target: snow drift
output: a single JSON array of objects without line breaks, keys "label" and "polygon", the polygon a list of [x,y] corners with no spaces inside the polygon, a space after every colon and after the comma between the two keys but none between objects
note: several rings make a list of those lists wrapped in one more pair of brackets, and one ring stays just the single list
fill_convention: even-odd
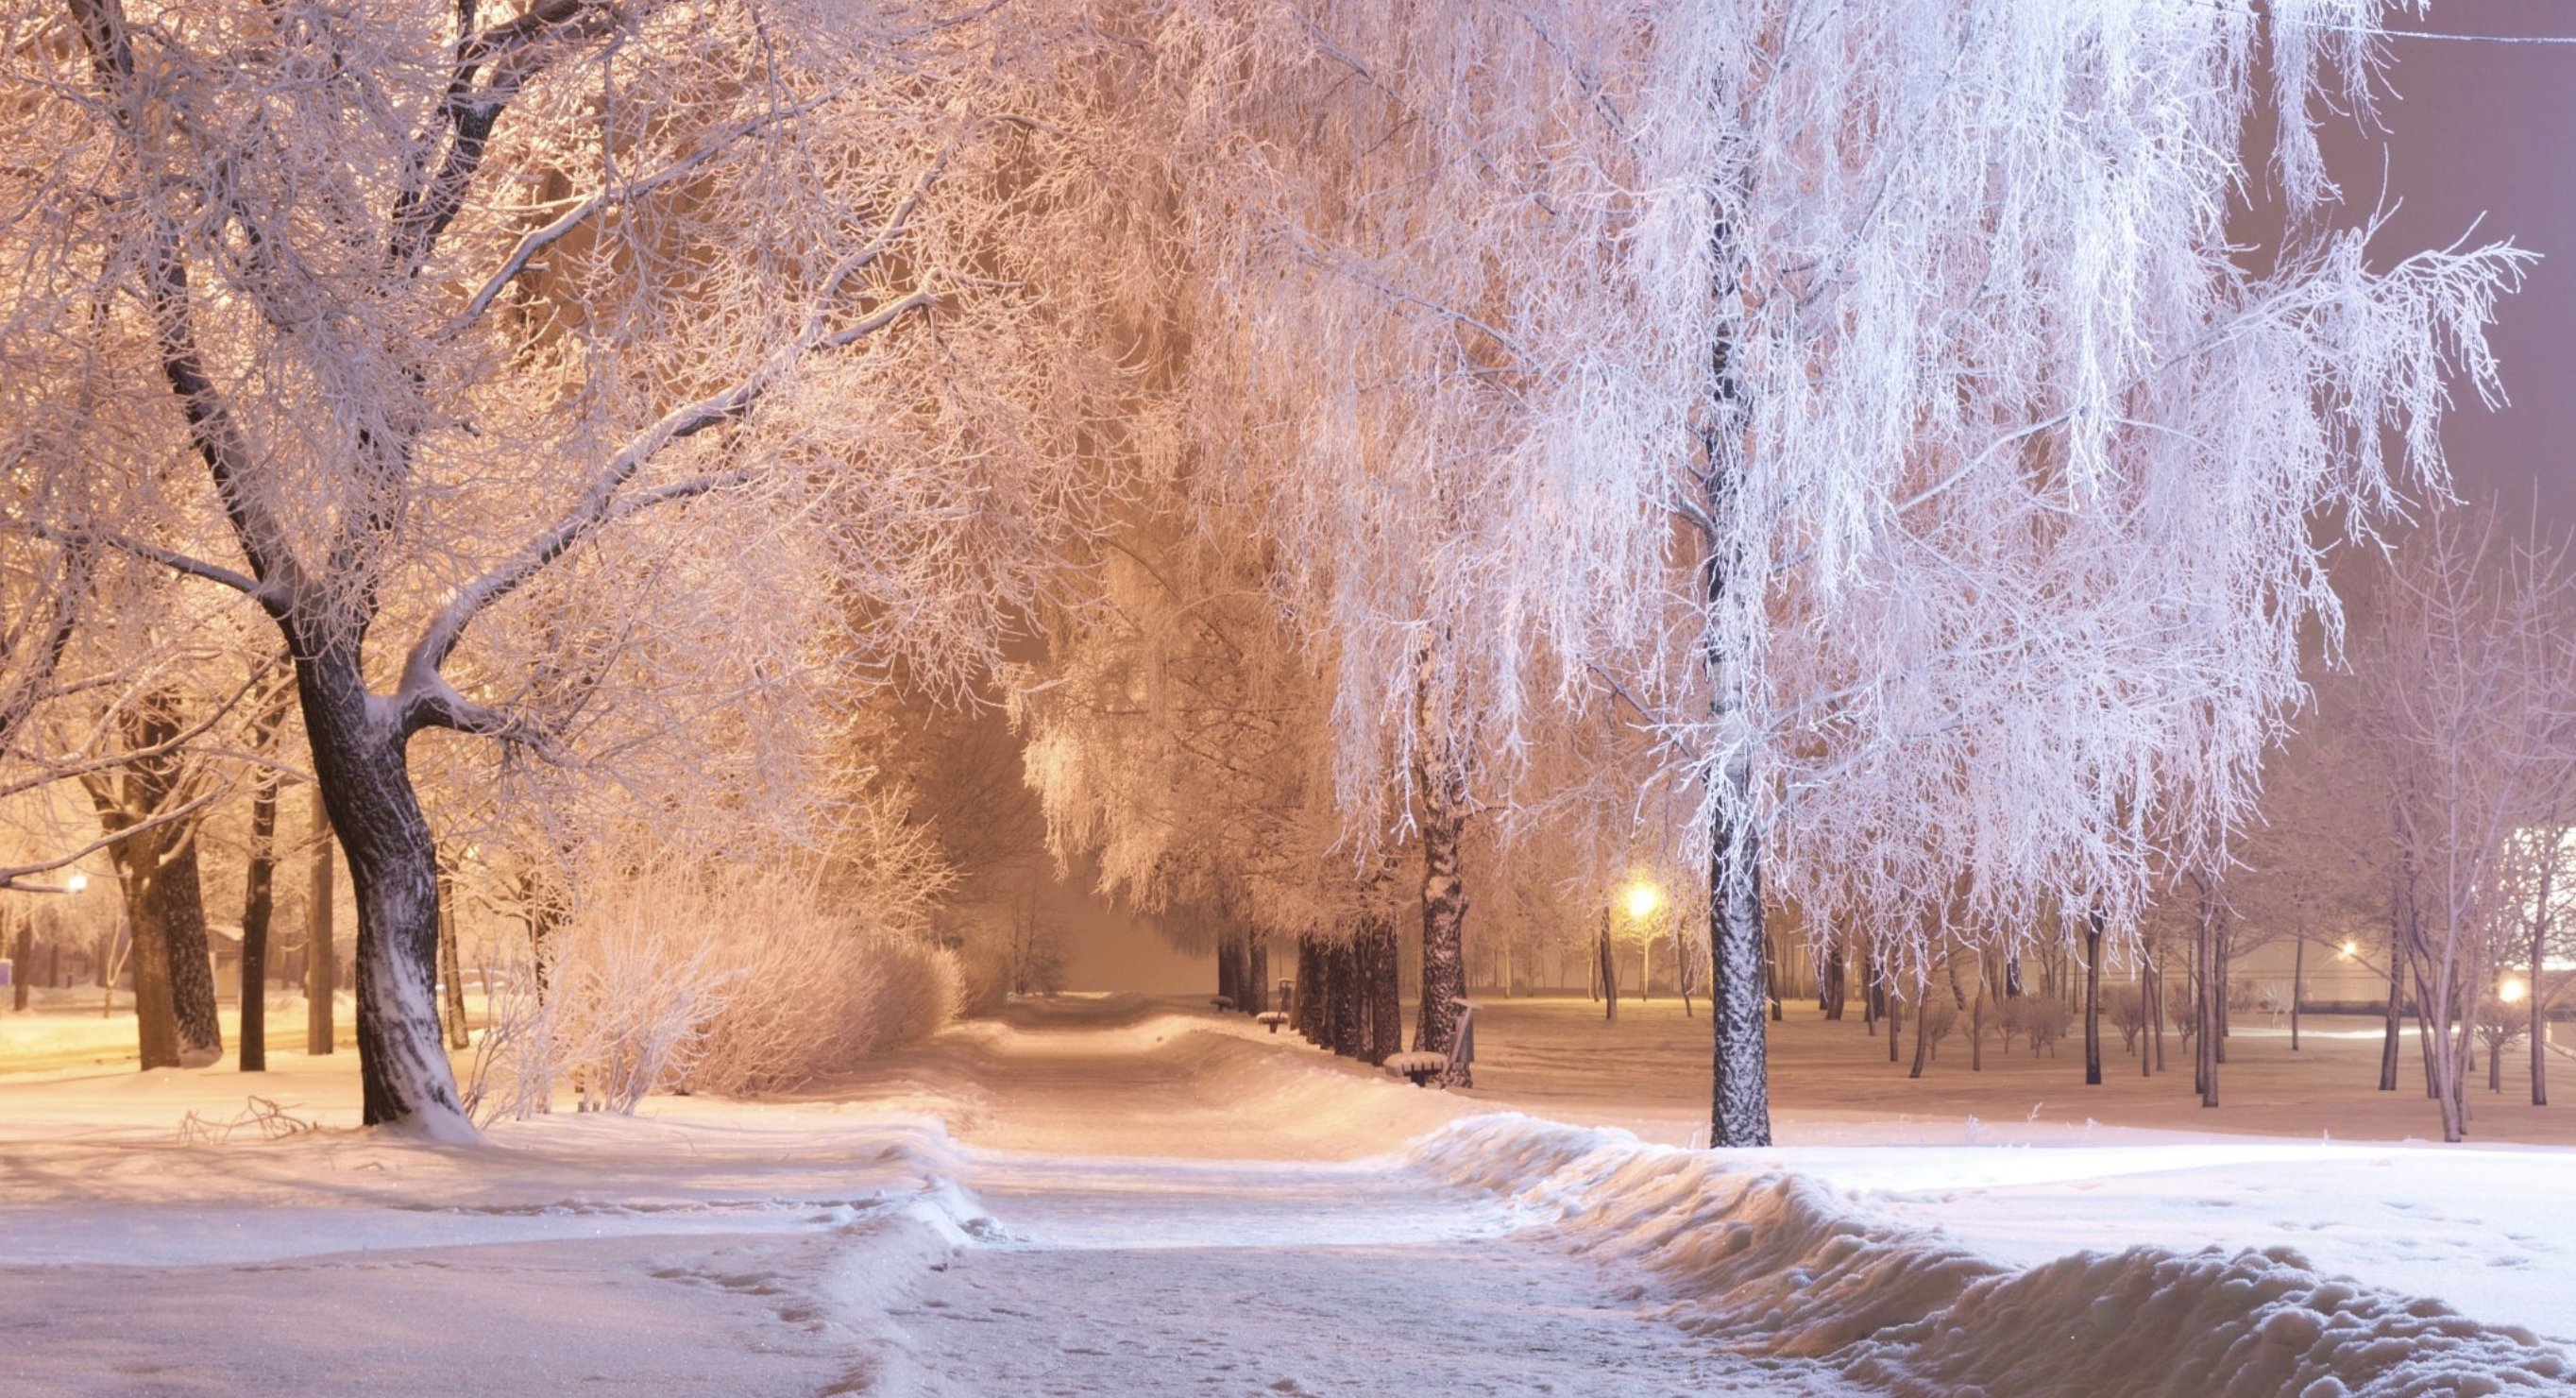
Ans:
[{"label": "snow drift", "polygon": [[2576,1385],[2576,1364],[2525,1329],[2479,1324],[2432,1300],[2413,1300],[2323,1276],[2293,1250],[2175,1252],[2156,1248],[2077,1254],[2017,1272],[1926,1230],[1891,1221],[1857,1198],[1795,1173],[1741,1169],[1723,1155],[1644,1145],[1623,1131],[1573,1128],[1508,1114],[1467,1119],[1430,1135],[1410,1153],[1410,1167],[1453,1186],[1498,1194],[1574,1250],[1651,1272],[1667,1319],[1695,1335],[1753,1355],[1821,1361],[1870,1386],[1903,1395],[2008,1393],[2299,1395],[2309,1398],[2488,1393]]}]

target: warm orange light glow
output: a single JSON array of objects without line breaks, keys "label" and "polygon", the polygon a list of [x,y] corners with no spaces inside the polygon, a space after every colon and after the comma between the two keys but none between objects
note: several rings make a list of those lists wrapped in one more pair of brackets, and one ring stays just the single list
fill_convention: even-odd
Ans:
[{"label": "warm orange light glow", "polygon": [[1630,886],[1626,894],[1626,907],[1633,918],[1642,919],[1650,915],[1660,906],[1662,899],[1661,891],[1651,883],[1640,880]]},{"label": "warm orange light glow", "polygon": [[2347,940],[2341,944],[2340,953],[2343,957],[2348,959],[2357,955],[2358,950],[2357,943],[2351,940]]},{"label": "warm orange light glow", "polygon": [[2500,984],[2497,991],[2500,1001],[2508,1005],[2521,1002],[2529,991],[2526,983],[2518,977],[2507,977]]},{"label": "warm orange light glow", "polygon": [[75,869],[68,877],[65,884],[66,889],[70,892],[76,894],[85,890],[89,881],[85,873]]}]

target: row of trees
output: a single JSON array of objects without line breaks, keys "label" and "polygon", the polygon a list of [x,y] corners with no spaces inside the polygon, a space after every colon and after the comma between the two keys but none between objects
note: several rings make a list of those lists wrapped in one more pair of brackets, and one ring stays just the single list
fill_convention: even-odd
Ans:
[{"label": "row of trees", "polygon": [[[6,735],[51,706],[103,698],[141,817],[111,833],[145,900],[183,896],[146,834],[200,795],[151,775],[197,711],[156,705],[138,617],[219,616],[244,698],[192,664],[208,712],[253,712],[289,673],[304,748],[265,762],[318,784],[356,893],[359,1038],[369,1120],[465,1133],[433,1006],[442,848],[470,829],[548,861],[610,829],[721,850],[829,850],[885,753],[864,701],[886,692],[1012,704],[1058,855],[1096,857],[1109,890],[1299,942],[1301,963],[1361,966],[1335,1004],[1378,1005],[1394,917],[1422,923],[1417,1049],[1455,1046],[1472,851],[1488,847],[1587,910],[1646,870],[1706,929],[1717,1145],[1768,1141],[1761,956],[1768,908],[1869,943],[1895,983],[1921,983],[1932,949],[1964,938],[2009,958],[2041,938],[2124,945],[2175,871],[2223,868],[2320,636],[2339,632],[2327,546],[2444,487],[2438,426],[2457,379],[2493,391],[2483,327],[2523,260],[2507,245],[2388,256],[2334,220],[2312,126],[2333,105],[2368,116],[2380,0],[2188,5],[1193,0],[1173,5],[524,1],[414,12],[70,0],[4,22],[0,379],[9,384]],[[2257,268],[2231,222],[2249,190],[2287,207],[2290,233]]]}]

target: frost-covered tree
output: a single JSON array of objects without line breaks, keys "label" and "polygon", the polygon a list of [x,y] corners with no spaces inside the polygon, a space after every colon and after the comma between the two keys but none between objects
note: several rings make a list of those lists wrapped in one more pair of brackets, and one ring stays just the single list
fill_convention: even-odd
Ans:
[{"label": "frost-covered tree", "polygon": [[[1334,797],[1325,672],[1278,613],[1263,558],[1212,539],[1183,537],[1168,519],[1125,531],[1100,567],[1094,604],[1063,621],[1045,679],[1022,696],[1029,780],[1045,800],[1050,844],[1060,856],[1095,856],[1100,890],[1161,914],[1231,964],[1233,943],[1244,936],[1296,940],[1300,1028],[1337,1050],[1374,1063],[1401,1048],[1397,988],[1394,844],[1353,833]],[[1246,968],[1230,989],[1245,1004],[1267,978]]]},{"label": "frost-covered tree", "polygon": [[[408,760],[417,734],[444,729],[550,757],[578,757],[583,723],[610,710],[657,709],[638,729],[663,741],[733,712],[758,716],[765,692],[826,649],[938,679],[990,660],[1085,497],[1067,490],[1077,438],[1112,386],[1094,316],[1056,254],[1089,240],[1106,186],[1078,174],[1085,124],[1052,67],[1080,52],[1047,24],[968,5],[693,4],[550,0],[406,8],[69,0],[0,19],[0,195],[11,209],[5,358],[85,367],[101,401],[104,449],[72,458],[51,445],[17,459],[124,483],[101,498],[34,490],[12,536],[126,553],[249,597],[271,618],[294,662],[304,732],[357,895],[359,1025],[367,1120],[464,1130],[432,1003],[438,856]],[[192,487],[148,490],[181,455],[195,459]],[[55,440],[85,419],[54,413]]]},{"label": "frost-covered tree", "polygon": [[2501,534],[2491,510],[2439,511],[2396,550],[2354,661],[2371,743],[2386,771],[2390,818],[2385,862],[2395,873],[2399,953],[2426,1031],[2428,1085],[2440,1106],[2445,1140],[2464,1140],[2468,1127],[2466,1075],[2482,1006],[2495,994],[2498,972],[2529,947],[2531,898],[2546,895],[2546,848],[2576,796],[2576,591],[2562,548],[2517,541]]},{"label": "frost-covered tree", "polygon": [[[1808,927],[1879,927],[1889,956],[1920,959],[1953,928],[2002,937],[2065,919],[2128,936],[2165,846],[2211,842],[2245,817],[2259,757],[2300,692],[2298,636],[2335,616],[2316,525],[2359,528],[2411,486],[2440,486],[2439,422],[2455,369],[2492,387],[2481,329],[2520,260],[2501,247],[2377,258],[2367,228],[2332,228],[2313,124],[2333,104],[2369,114],[2379,0],[2278,7],[2064,3],[1376,4],[1210,2],[1172,9],[1165,41],[1193,307],[1193,421],[1304,574],[1298,593],[1345,648],[1335,707],[1347,802],[1386,807],[1421,752],[1471,754],[1488,788],[1509,783],[1534,706],[1595,701],[1606,673],[1653,710],[1704,798],[1678,843],[1711,872],[1718,1144],[1767,1140],[1759,959],[1765,897],[1797,903]],[[2231,207],[2251,187],[2286,201],[2293,229],[2273,266],[2250,269],[2230,236]],[[2249,169],[2257,105],[2282,115]],[[1445,702],[1422,722],[1425,656]]]}]

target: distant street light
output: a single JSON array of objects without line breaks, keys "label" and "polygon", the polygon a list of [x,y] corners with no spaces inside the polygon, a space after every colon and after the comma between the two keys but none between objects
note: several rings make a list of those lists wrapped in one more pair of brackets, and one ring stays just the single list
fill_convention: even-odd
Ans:
[{"label": "distant street light", "polygon": [[2358,947],[2356,942],[2352,940],[2346,940],[2341,944],[2340,955],[2346,959],[2354,958],[2358,953]]},{"label": "distant street light", "polygon": [[65,888],[68,893],[75,894],[83,892],[88,885],[89,881],[86,873],[75,869],[66,879]]},{"label": "distant street light", "polygon": [[1661,890],[1651,883],[1641,879],[1631,885],[1626,894],[1626,907],[1633,919],[1642,920],[1652,914],[1662,903]]},{"label": "distant street light", "polygon": [[2507,977],[2499,985],[2497,994],[2500,1001],[2506,1005],[2516,1004],[2523,1000],[2528,991],[2526,983],[2518,977]]}]

